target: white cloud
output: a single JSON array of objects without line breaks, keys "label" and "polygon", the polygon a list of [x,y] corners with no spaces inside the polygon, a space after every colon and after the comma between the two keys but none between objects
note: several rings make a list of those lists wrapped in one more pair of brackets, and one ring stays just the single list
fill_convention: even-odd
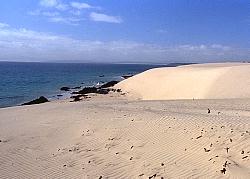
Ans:
[{"label": "white cloud", "polygon": [[[85,9],[97,9],[101,10],[101,8],[96,6],[92,6],[89,4],[75,1],[64,3],[63,0],[40,0],[39,3],[39,8],[35,10],[31,11],[28,12],[29,15],[36,16],[41,16],[46,17],[49,22],[62,23],[70,25],[80,25],[80,20],[77,19],[87,19],[85,18],[81,18],[83,17],[82,10]],[[122,21],[121,17],[117,16],[112,16],[100,13],[93,12],[87,17],[89,20],[96,21],[112,23],[121,23]],[[76,18],[76,16],[78,17],[80,18]]]},{"label": "white cloud", "polygon": [[93,21],[107,22],[110,23],[122,23],[122,21],[121,17],[117,16],[112,16],[100,13],[99,13],[94,12],[90,13],[90,19]]},{"label": "white cloud", "polygon": [[59,2],[56,0],[40,0],[40,5],[46,7],[56,7],[57,6]]},{"label": "white cloud", "polygon": [[76,2],[72,2],[70,3],[73,8],[80,9],[85,9],[94,8],[92,6],[86,3]]},{"label": "white cloud", "polygon": [[212,48],[224,50],[230,50],[230,47],[228,46],[224,46],[220,44],[214,44],[210,46],[212,47]]},{"label": "white cloud", "polygon": [[68,9],[68,5],[63,3],[59,0],[40,0],[40,6],[48,8],[56,8],[56,9],[64,11]]},{"label": "white cloud", "polygon": [[3,23],[0,22],[0,30],[1,28],[5,28],[9,27],[9,24]]},{"label": "white cloud", "polygon": [[157,63],[161,62],[165,63],[172,62],[208,62],[221,61],[250,60],[250,49],[234,48],[219,44],[203,45],[205,44],[197,45],[192,45],[188,44],[184,45],[168,46],[162,46],[151,44],[126,41],[108,41],[110,42],[95,41],[79,40],[69,37],[40,32],[29,30],[23,28],[19,29],[6,26],[4,28],[0,28],[0,60],[19,61],[56,61],[58,60],[63,61],[100,62],[146,62]]},{"label": "white cloud", "polygon": [[49,17],[53,17],[61,15],[59,14],[61,13],[54,11],[48,11],[34,10],[36,11],[31,11],[27,13],[30,15],[37,16],[41,15]]},{"label": "white cloud", "polygon": [[57,5],[56,8],[57,9],[63,11],[70,9],[69,8],[69,7],[67,4],[63,4],[61,3]]},{"label": "white cloud", "polygon": [[49,21],[52,22],[56,22],[63,23],[71,25],[79,25],[79,22],[83,19],[75,18],[70,18],[62,17],[56,16],[58,17],[53,17],[49,18]]}]

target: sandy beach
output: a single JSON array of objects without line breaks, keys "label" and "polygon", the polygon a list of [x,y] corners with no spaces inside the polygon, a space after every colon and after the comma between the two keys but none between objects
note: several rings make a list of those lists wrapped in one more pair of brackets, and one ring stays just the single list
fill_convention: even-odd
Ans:
[{"label": "sandy beach", "polygon": [[115,88],[121,88],[126,94],[111,93],[107,95],[93,95],[89,98],[78,102],[69,102],[70,100],[55,101],[38,105],[13,107],[0,109],[0,178],[123,178],[158,178],[162,179],[177,178],[250,178],[250,65],[242,63],[191,65],[178,67],[153,69],[132,77],[117,84]]}]

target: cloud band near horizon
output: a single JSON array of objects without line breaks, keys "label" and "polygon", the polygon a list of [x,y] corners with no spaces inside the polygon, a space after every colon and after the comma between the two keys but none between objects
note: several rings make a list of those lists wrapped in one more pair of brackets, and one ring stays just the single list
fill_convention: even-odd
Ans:
[{"label": "cloud band near horizon", "polygon": [[85,62],[99,62],[106,63],[114,62],[119,63],[124,62],[157,63],[180,62],[201,62],[232,61],[237,61],[250,60],[250,49],[232,47],[219,44],[201,44],[197,45],[189,44],[181,44],[173,46],[163,46],[152,44],[143,43],[131,41],[124,41],[120,40],[114,41],[94,41],[75,39],[70,37],[45,33],[29,30],[23,28],[17,29],[12,27],[5,23],[0,23],[0,61],[61,61],[76,62],[74,61]]}]

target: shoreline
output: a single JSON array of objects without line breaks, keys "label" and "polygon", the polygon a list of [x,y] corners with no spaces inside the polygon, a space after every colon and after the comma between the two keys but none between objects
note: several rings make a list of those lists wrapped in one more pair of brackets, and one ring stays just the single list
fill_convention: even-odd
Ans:
[{"label": "shoreline", "polygon": [[[13,70],[18,71],[15,73],[10,75],[5,76],[2,80],[2,86],[8,85],[1,90],[1,102],[0,106],[5,107],[19,105],[39,97],[43,95],[47,98],[54,99],[58,99],[57,95],[62,93],[59,89],[65,85],[70,87],[79,86],[88,86],[95,85],[102,82],[107,82],[113,80],[121,80],[121,76],[133,75],[141,72],[151,68],[159,67],[161,65],[143,64],[105,64],[88,64],[90,63],[82,64],[72,64],[34,63],[2,63],[2,70],[7,72]],[[180,65],[183,63],[175,64],[162,65],[164,66],[175,66]],[[16,78],[20,73],[24,76],[22,79]],[[33,76],[33,72],[31,71],[35,71],[38,75]],[[55,71],[56,76],[52,75],[51,71]],[[44,72],[49,74],[49,76],[43,76]],[[45,78],[53,78],[50,80]],[[6,87],[10,90],[5,90]],[[26,79],[24,83],[23,78]],[[13,81],[13,78],[17,80]],[[10,80],[12,83],[9,84]]]},{"label": "shoreline", "polygon": [[[55,93],[52,95],[53,94],[47,95],[42,96],[46,98],[49,100],[48,102],[56,101],[61,100],[67,100],[71,99],[72,96],[74,96],[74,93],[84,89],[85,88],[87,88],[92,87],[97,88],[107,83],[111,82],[111,80],[109,81],[105,81],[107,82],[101,81],[99,82],[90,86],[88,85],[86,86],[81,84],[81,86],[70,87],[66,87],[69,89],[67,90],[62,90],[58,89],[56,95]],[[10,107],[21,106],[26,103],[30,102],[39,98],[39,96],[36,97],[38,98],[35,98],[29,101],[23,102],[22,103],[9,106],[4,107],[0,107],[0,109],[8,108]],[[124,79],[121,79],[119,82],[125,79],[126,78],[120,77]],[[42,97],[41,95],[40,97]]]}]

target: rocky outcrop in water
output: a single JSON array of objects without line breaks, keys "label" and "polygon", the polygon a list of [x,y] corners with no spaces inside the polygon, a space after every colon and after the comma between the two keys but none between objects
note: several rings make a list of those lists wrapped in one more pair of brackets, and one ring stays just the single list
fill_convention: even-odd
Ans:
[{"label": "rocky outcrop in water", "polygon": [[109,82],[108,82],[104,84],[101,86],[99,87],[102,88],[107,88],[112,87],[120,81],[111,81]]},{"label": "rocky outcrop in water", "polygon": [[125,79],[127,79],[133,76],[134,75],[130,74],[128,75],[123,75],[121,76]]},{"label": "rocky outcrop in water", "polygon": [[77,92],[73,92],[72,94],[84,94],[93,93],[97,93],[98,88],[94,87],[86,87],[81,90]]},{"label": "rocky outcrop in water", "polygon": [[60,90],[63,91],[70,91],[70,87],[61,87]]}]

